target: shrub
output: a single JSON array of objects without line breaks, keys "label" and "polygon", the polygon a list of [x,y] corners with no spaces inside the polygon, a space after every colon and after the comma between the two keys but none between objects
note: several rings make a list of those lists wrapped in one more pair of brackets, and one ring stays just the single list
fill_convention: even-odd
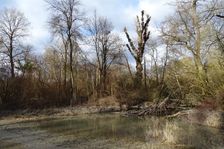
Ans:
[{"label": "shrub", "polygon": [[143,86],[138,88],[135,85],[134,87],[134,83],[130,77],[127,77],[126,75],[122,77],[117,81],[116,91],[115,95],[118,100],[118,101],[120,104],[124,104],[128,106],[136,105],[141,103],[150,99],[149,92],[149,90]]}]

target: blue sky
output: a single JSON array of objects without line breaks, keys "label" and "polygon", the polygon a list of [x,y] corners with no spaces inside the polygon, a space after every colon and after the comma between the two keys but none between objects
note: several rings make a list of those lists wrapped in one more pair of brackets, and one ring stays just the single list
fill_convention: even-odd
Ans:
[{"label": "blue sky", "polygon": [[[102,16],[106,16],[107,18],[111,20],[114,25],[116,32],[123,36],[123,29],[126,25],[130,32],[134,33],[135,16],[142,10],[145,10],[152,18],[150,29],[151,29],[154,34],[156,31],[155,26],[161,22],[166,16],[172,13],[172,8],[167,4],[176,0],[80,0],[85,11],[88,16],[92,15],[96,8],[98,15]],[[37,52],[42,53],[47,45],[50,41],[50,34],[47,25],[48,14],[47,7],[46,3],[42,0],[0,0],[0,9],[3,9],[4,7],[11,8],[16,8],[23,12],[30,22],[31,24],[30,32],[30,36],[27,38],[27,42],[33,45]]]}]

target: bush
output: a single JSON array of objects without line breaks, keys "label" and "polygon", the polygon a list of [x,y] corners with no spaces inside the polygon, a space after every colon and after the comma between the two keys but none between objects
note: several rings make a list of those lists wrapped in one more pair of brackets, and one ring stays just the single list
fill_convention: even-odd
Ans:
[{"label": "bush", "polygon": [[149,89],[145,88],[144,86],[137,88],[134,84],[133,80],[129,77],[126,76],[128,75],[124,75],[124,76],[120,78],[117,82],[116,90],[115,95],[118,100],[118,101],[121,105],[124,104],[128,106],[131,106],[139,104],[150,99],[149,93]]},{"label": "bush", "polygon": [[42,84],[37,80],[30,77],[15,77],[17,78],[13,78],[6,80],[1,80],[0,85],[1,90],[0,91],[0,97],[2,101],[2,108],[7,109],[24,109],[29,108],[33,109],[50,107],[61,106],[69,105],[69,103],[68,99],[63,93],[57,86],[57,84],[52,83],[48,83]]}]

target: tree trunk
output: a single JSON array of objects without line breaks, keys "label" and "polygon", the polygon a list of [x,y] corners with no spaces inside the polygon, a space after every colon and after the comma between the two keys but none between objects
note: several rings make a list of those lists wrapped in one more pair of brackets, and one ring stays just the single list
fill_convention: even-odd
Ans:
[{"label": "tree trunk", "polygon": [[199,20],[197,12],[197,4],[198,0],[192,0],[192,12],[193,26],[195,30],[195,47],[194,45],[195,50],[194,55],[194,59],[197,75],[197,76],[200,81],[202,85],[202,94],[205,94],[205,88],[207,87],[206,78],[206,72],[203,65],[201,57],[201,32],[200,27]]},{"label": "tree trunk", "polygon": [[162,70],[162,75],[160,83],[163,87],[164,84],[164,81],[165,77],[167,64],[168,60],[169,53],[168,49],[168,45],[166,48],[166,53],[165,60]]},{"label": "tree trunk", "polygon": [[135,83],[136,87],[141,87],[142,83],[143,74],[142,71],[143,71],[142,60],[143,59],[140,58],[136,59],[136,76]]},{"label": "tree trunk", "polygon": [[64,68],[64,87],[66,90],[67,82],[67,46],[65,46],[65,55]]},{"label": "tree trunk", "polygon": [[146,66],[147,68],[146,63],[146,59],[144,57],[144,86],[146,90],[147,86],[147,77]]},{"label": "tree trunk", "polygon": [[71,37],[69,37],[70,49],[70,54],[69,52],[70,60],[69,66],[70,70],[70,86],[71,84],[70,91],[70,97],[71,95],[70,100],[70,105],[73,106],[76,100],[76,91],[74,86],[74,82],[75,78],[74,80],[73,64],[73,46],[72,42]]},{"label": "tree trunk", "polygon": [[13,52],[13,42],[12,44],[13,40],[14,39],[10,38],[10,49],[9,50],[10,54],[10,58],[11,72],[11,77],[14,78],[15,77],[14,66]]},{"label": "tree trunk", "polygon": [[107,73],[104,69],[103,73],[102,82],[102,90],[104,94],[107,88],[106,85],[106,73]]},{"label": "tree trunk", "polygon": [[128,57],[127,59],[126,55],[124,55],[125,61],[126,59],[126,64],[130,75],[132,79],[133,81],[134,79],[133,74],[132,73],[129,62],[128,61]]}]

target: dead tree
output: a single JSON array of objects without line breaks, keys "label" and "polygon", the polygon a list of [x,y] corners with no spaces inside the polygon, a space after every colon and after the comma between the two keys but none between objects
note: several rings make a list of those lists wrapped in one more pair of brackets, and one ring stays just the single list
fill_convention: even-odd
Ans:
[{"label": "dead tree", "polygon": [[136,63],[136,75],[135,82],[134,80],[136,86],[141,86],[142,82],[143,74],[143,68],[142,63],[145,49],[145,45],[147,41],[148,40],[150,35],[150,31],[148,31],[149,23],[151,19],[152,18],[148,15],[146,15],[146,21],[144,16],[145,14],[143,10],[141,13],[141,17],[140,19],[137,15],[137,22],[136,29],[138,36],[138,41],[137,48],[130,36],[126,28],[125,27],[124,31],[128,40],[128,44],[126,44],[127,47],[129,51],[134,58]]}]

